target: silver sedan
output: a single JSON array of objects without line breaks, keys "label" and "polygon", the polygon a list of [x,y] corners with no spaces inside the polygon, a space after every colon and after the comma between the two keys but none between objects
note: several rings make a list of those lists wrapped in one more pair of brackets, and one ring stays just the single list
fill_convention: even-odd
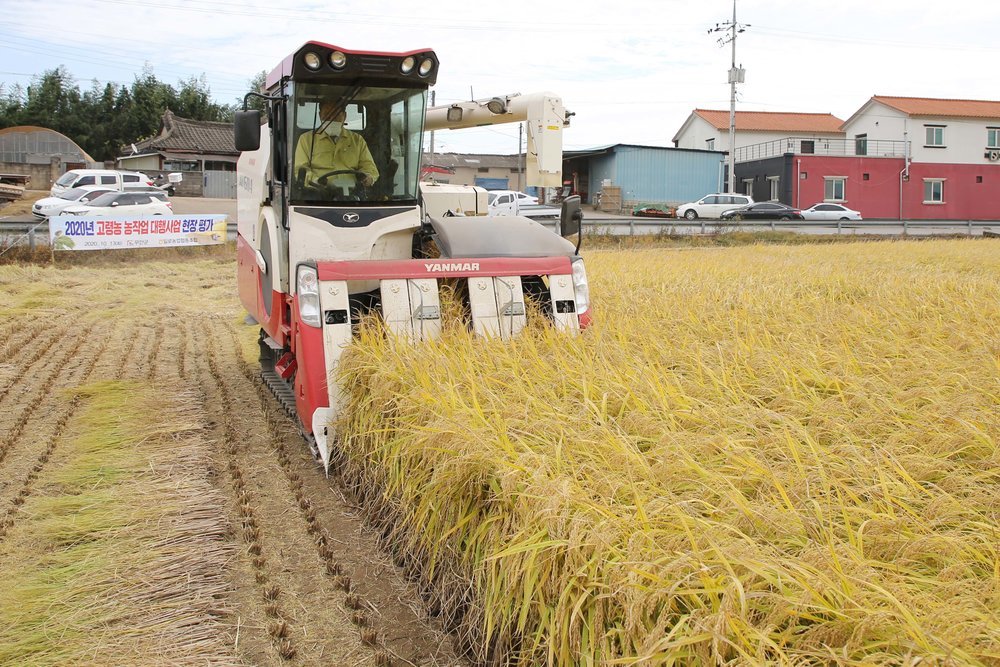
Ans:
[{"label": "silver sedan", "polygon": [[861,213],[836,203],[822,202],[800,211],[805,220],[828,221],[843,221],[850,220],[859,221],[863,219]]}]

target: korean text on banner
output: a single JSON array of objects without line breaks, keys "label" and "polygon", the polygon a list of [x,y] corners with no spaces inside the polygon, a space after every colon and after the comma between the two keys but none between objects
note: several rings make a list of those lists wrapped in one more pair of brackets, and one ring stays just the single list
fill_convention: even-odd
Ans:
[{"label": "korean text on banner", "polygon": [[226,215],[201,215],[194,216],[138,218],[117,216],[113,217],[88,217],[58,216],[49,219],[50,240],[54,250],[93,250],[177,247],[221,244],[226,242]]}]

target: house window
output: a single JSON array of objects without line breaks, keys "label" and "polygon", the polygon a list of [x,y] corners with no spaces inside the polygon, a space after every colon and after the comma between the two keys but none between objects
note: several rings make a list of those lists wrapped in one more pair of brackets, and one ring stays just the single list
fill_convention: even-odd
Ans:
[{"label": "house window", "polygon": [[845,201],[846,183],[846,177],[825,177],[824,192],[824,201]]},{"label": "house window", "polygon": [[989,127],[987,130],[987,149],[1000,149],[1000,128],[994,127]]},{"label": "house window", "polygon": [[863,173],[863,180],[866,181],[870,180],[870,174],[866,172],[867,173]]},{"label": "house window", "polygon": [[855,136],[855,154],[859,156],[863,156],[867,155],[867,134],[860,134]]},{"label": "house window", "polygon": [[477,173],[488,173],[489,171],[489,167],[481,167],[477,168]]},{"label": "house window", "polygon": [[715,138],[711,138],[706,140],[706,150],[714,150],[715,148]]},{"label": "house window", "polygon": [[200,169],[198,161],[165,161],[163,164],[163,171],[197,171]]},{"label": "house window", "polygon": [[944,179],[924,179],[924,204],[939,204],[944,203],[944,198],[943,194],[944,188]]},{"label": "house window", "polygon": [[926,135],[925,140],[925,147],[945,147],[944,134],[945,126],[935,126],[925,125],[925,131]]},{"label": "house window", "polygon": [[812,140],[803,140],[801,143],[801,153],[806,154],[815,154],[815,142]]},{"label": "house window", "polygon": [[977,175],[976,178],[976,183],[979,184],[983,182],[983,178],[981,175]]},{"label": "house window", "polygon": [[768,177],[770,193],[770,201],[780,201],[780,192],[779,187],[780,181],[780,177],[776,176]]},{"label": "house window", "polygon": [[751,195],[753,194],[753,186],[754,178],[744,179],[742,180],[744,187],[744,194]]},{"label": "house window", "polygon": [[206,160],[204,164],[204,171],[213,171],[236,172],[236,163],[223,161],[210,161]]}]

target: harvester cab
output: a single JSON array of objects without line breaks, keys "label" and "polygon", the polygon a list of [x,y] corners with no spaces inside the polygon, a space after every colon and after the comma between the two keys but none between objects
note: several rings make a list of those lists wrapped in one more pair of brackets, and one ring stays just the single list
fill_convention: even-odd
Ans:
[{"label": "harvester cab", "polygon": [[426,94],[438,75],[438,57],[429,49],[395,53],[353,51],[311,41],[283,60],[267,77],[264,91],[247,95],[263,101],[266,112],[246,109],[236,113],[235,140],[238,151],[237,225],[238,285],[241,302],[260,327],[262,378],[292,416],[326,467],[330,460],[329,433],[341,403],[334,371],[362,313],[379,312],[390,332],[415,341],[437,336],[442,328],[438,284],[441,279],[463,280],[469,326],[481,335],[505,338],[516,335],[526,322],[525,298],[534,300],[560,330],[578,331],[590,322],[588,284],[579,248],[564,238],[580,231],[579,201],[564,204],[560,235],[527,218],[487,216],[485,191],[478,187],[420,182],[424,131],[524,121],[528,126],[527,183],[555,187],[561,183],[561,134],[568,121],[560,99],[550,94],[499,97],[428,109]]}]

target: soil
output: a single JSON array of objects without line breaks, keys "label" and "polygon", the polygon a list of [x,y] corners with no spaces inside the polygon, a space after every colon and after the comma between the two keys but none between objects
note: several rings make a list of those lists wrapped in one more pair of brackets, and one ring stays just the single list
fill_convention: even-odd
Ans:
[{"label": "soil", "polygon": [[48,191],[26,190],[21,198],[7,203],[0,202],[0,218],[11,216],[17,216],[30,215],[33,204],[38,200],[45,197],[50,196]]},{"label": "soil", "polygon": [[277,402],[264,390],[255,370],[256,326],[245,324],[235,290],[233,257],[221,257],[79,266],[24,267],[31,279],[19,279],[18,267],[0,267],[0,297],[8,310],[0,318],[0,510],[15,506],[27,480],[41,479],[57,463],[59,434],[72,427],[76,407],[65,403],[65,390],[106,379],[137,379],[162,386],[166,393],[179,385],[201,405],[209,480],[223,497],[234,557],[229,565],[228,638],[236,665],[468,665],[453,647],[453,639],[429,613],[414,584],[393,563],[336,476],[327,477]]}]

